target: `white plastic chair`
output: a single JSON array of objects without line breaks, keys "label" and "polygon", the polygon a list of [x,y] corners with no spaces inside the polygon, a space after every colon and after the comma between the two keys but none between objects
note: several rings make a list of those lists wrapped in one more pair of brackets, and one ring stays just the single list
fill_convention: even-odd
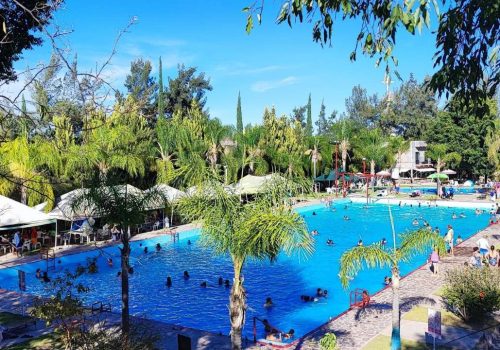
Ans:
[{"label": "white plastic chair", "polygon": [[26,248],[29,252],[31,249],[31,242],[28,240],[24,242],[21,248],[22,253]]}]

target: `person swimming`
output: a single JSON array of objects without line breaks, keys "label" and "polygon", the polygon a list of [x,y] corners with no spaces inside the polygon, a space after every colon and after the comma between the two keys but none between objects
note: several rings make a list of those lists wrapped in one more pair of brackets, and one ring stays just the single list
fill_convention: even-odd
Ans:
[{"label": "person swimming", "polygon": [[357,244],[357,246],[363,246],[363,241],[364,240],[360,239]]},{"label": "person swimming", "polygon": [[312,230],[311,233],[312,236],[315,236],[319,234],[317,230]]},{"label": "person swimming", "polygon": [[419,226],[419,221],[416,219],[415,218],[412,222],[412,225],[415,226]]},{"label": "person swimming", "polygon": [[401,207],[402,202],[400,200],[398,206]]},{"label": "person swimming", "polygon": [[36,278],[39,279],[40,279],[42,275],[41,274],[41,270],[39,267],[36,271]]},{"label": "person swimming", "polygon": [[46,283],[50,282],[51,281],[49,277],[48,276],[47,272],[43,272],[42,279],[43,282]]},{"label": "person swimming", "polygon": [[129,267],[128,272],[128,273],[132,275],[134,272],[134,271],[133,267]]},{"label": "person swimming", "polygon": [[148,252],[148,247],[144,247],[144,253],[147,254]]},{"label": "person swimming", "polygon": [[231,287],[230,286],[230,283],[228,279],[227,278],[224,282],[224,286],[227,288]]},{"label": "person swimming", "polygon": [[190,240],[188,240],[187,245],[191,245],[192,244]]},{"label": "person swimming", "polygon": [[452,215],[452,219],[457,219],[457,216],[454,212]]},{"label": "person swimming", "polygon": [[184,271],[183,276],[184,279],[187,280],[191,277],[190,276],[188,272],[189,271]]},{"label": "person swimming", "polygon": [[107,263],[109,267],[113,267],[113,262],[112,258],[108,258],[107,261]]},{"label": "person swimming", "polygon": [[271,297],[267,297],[264,305],[264,308],[269,308],[273,306],[273,303]]},{"label": "person swimming", "polygon": [[224,281],[222,277],[219,277],[218,280],[218,285],[221,286],[223,285]]},{"label": "person swimming", "polygon": [[326,243],[328,246],[332,246],[336,244],[332,241],[334,240],[328,239],[326,242]]},{"label": "person swimming", "polygon": [[389,278],[390,277],[386,276],[384,278],[384,283],[385,285],[389,285],[390,283]]},{"label": "person swimming", "polygon": [[161,243],[157,243],[156,246],[156,251],[160,251],[162,248],[160,244]]},{"label": "person swimming", "polygon": [[483,211],[477,208],[475,210],[475,214],[478,215],[482,214],[483,212]]},{"label": "person swimming", "polygon": [[344,207],[344,210],[347,210],[348,208],[348,206],[346,204]]},{"label": "person swimming", "polygon": [[201,288],[207,288],[207,286],[208,286],[206,281],[203,281],[200,285]]},{"label": "person swimming", "polygon": [[168,276],[166,281],[166,285],[168,288],[172,287],[172,280],[170,276]]},{"label": "person swimming", "polygon": [[463,212],[459,214],[459,217],[462,218],[466,218],[465,212],[464,214]]},{"label": "person swimming", "polygon": [[116,277],[121,277],[121,271],[118,271]]},{"label": "person swimming", "polygon": [[385,237],[381,240],[381,241],[380,243],[382,248],[386,248],[385,247],[387,243],[387,241]]},{"label": "person swimming", "polygon": [[349,221],[350,220],[349,216],[345,216],[342,218],[346,221]]},{"label": "person swimming", "polygon": [[317,288],[316,295],[317,296],[321,297],[322,295],[323,297],[323,290],[321,288]]},{"label": "person swimming", "polygon": [[317,215],[315,211],[313,211],[312,215],[315,216]]}]

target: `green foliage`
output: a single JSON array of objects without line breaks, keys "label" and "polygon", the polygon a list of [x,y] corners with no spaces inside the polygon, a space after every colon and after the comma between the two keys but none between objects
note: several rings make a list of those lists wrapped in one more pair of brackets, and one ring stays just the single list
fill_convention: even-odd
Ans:
[{"label": "green foliage", "polygon": [[152,68],[151,61],[145,61],[141,58],[131,62],[130,72],[127,76],[124,84],[127,89],[129,96],[136,102],[143,114],[148,118],[154,118],[153,103],[157,96],[158,85],[156,83],[154,78],[150,76]]},{"label": "green foliage", "polygon": [[306,126],[305,135],[311,137],[313,133],[312,116],[311,93],[309,96],[307,107],[307,115]]},{"label": "green foliage", "polygon": [[319,343],[321,347],[322,350],[335,350],[337,347],[337,338],[335,334],[333,333],[327,333],[320,339]]},{"label": "green foliage", "polygon": [[[387,0],[372,2],[361,0],[345,1],[337,0],[325,2],[318,0],[284,0],[276,19],[278,23],[287,23],[291,28],[294,21],[312,23],[313,41],[323,44],[331,43],[335,21],[354,21],[360,28],[355,41],[355,48],[350,55],[350,59],[354,61],[359,51],[370,57],[376,58],[376,67],[384,60],[386,72],[390,72],[390,65],[397,66],[399,60],[393,55],[396,45],[396,36],[398,31],[405,30],[411,34],[415,34],[415,30],[422,31],[422,27],[431,28],[431,17],[436,16],[439,26],[436,35],[436,52],[434,56],[434,64],[438,69],[429,82],[432,89],[440,94],[446,93],[446,97],[453,94],[468,102],[462,106],[475,107],[476,103],[494,96],[500,78],[496,44],[499,30],[499,8],[487,0],[467,0],[450,4],[433,0],[411,1],[400,2]],[[259,23],[264,9],[264,0],[243,9],[248,13],[246,30],[251,32],[253,25],[253,16],[256,15]],[[395,75],[400,77],[396,69]]]},{"label": "green foliage", "polygon": [[[27,0],[20,3],[5,0],[1,0],[0,5],[1,10],[0,17],[0,26],[1,48],[2,54],[0,57],[0,81],[14,81],[17,77],[12,64],[21,58],[21,53],[25,50],[31,49],[42,44],[42,38],[39,34],[42,32],[42,28],[50,22],[55,11],[58,7],[58,2],[34,0]],[[24,10],[24,6],[28,11]]]},{"label": "green foliage", "polygon": [[491,268],[482,268],[464,267],[447,272],[446,277],[444,290],[442,296],[451,311],[467,322],[471,322],[484,320],[489,313],[500,310],[500,273],[499,269]]},{"label": "green foliage", "polygon": [[239,92],[238,94],[237,111],[236,120],[237,118],[236,127],[237,131],[241,133],[242,131],[243,133],[243,121],[241,105],[241,97]]}]

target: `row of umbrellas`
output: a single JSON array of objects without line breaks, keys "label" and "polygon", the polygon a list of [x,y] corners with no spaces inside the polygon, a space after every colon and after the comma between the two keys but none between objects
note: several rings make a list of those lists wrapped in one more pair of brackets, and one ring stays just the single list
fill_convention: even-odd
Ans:
[{"label": "row of umbrellas", "polygon": [[[455,175],[456,171],[449,169],[447,169],[443,171],[442,172],[430,174],[430,175],[426,177],[429,179],[449,179],[448,175]],[[393,175],[388,171],[384,170],[376,173],[375,175],[381,177],[390,177]],[[361,172],[360,175],[362,175]]]}]

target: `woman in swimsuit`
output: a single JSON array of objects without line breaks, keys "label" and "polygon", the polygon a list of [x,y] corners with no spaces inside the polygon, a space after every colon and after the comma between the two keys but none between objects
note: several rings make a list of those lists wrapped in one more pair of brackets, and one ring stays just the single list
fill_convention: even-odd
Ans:
[{"label": "woman in swimsuit", "polygon": [[488,262],[490,267],[495,267],[499,265],[499,254],[498,250],[495,250],[495,246],[492,245],[490,251],[487,256]]}]

